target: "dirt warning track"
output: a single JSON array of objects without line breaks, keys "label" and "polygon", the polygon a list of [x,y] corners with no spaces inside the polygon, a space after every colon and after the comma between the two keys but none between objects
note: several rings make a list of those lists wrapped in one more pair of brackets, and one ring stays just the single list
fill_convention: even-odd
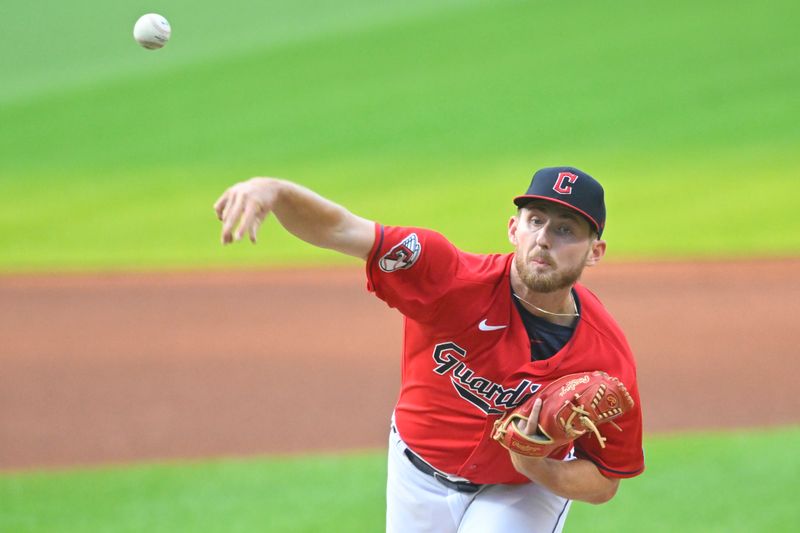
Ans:
[{"label": "dirt warning track", "polygon": [[[366,291],[363,273],[357,269],[329,270],[126,275],[0,276],[0,469],[160,459],[376,447],[384,447],[389,416],[399,388],[401,316]],[[721,428],[733,426],[800,423],[788,385],[800,371],[800,352],[795,336],[800,314],[800,259],[778,261],[606,264],[588,270],[583,282],[599,295],[623,327],[637,356],[646,432]],[[745,399],[760,398],[760,406]]]}]

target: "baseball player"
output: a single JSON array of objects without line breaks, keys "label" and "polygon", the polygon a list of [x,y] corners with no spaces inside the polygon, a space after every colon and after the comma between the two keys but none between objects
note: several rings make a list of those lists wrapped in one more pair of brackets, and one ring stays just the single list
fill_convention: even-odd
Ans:
[{"label": "baseball player", "polygon": [[[386,226],[363,218],[295,183],[271,178],[256,178],[231,186],[214,206],[222,225],[222,242],[226,244],[248,237],[254,242],[261,222],[271,211],[286,230],[310,244],[364,259],[368,290],[405,315],[401,388],[390,426],[386,528],[392,532],[549,532],[562,530],[572,499],[599,504],[614,497],[620,480],[643,472],[641,413],[634,358],[622,331],[594,294],[578,282],[584,268],[599,263],[607,248],[602,236],[606,218],[603,187],[589,175],[573,167],[554,167],[536,171],[526,193],[513,199],[518,211],[509,219],[507,231],[514,253],[485,255],[462,252],[439,233],[423,228]],[[636,407],[616,421],[617,428],[604,431],[603,440],[588,434],[544,457],[530,457],[507,450],[492,438],[493,425],[502,415],[532,397],[543,384],[569,374],[598,370],[615,377],[626,386]],[[519,429],[532,436],[542,403],[537,400],[531,416]]]}]

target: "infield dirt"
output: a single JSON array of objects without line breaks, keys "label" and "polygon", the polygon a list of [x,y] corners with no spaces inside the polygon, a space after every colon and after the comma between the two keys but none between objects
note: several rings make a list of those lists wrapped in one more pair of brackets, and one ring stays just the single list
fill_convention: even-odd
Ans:
[{"label": "infield dirt", "polygon": [[[146,460],[385,447],[389,418],[399,384],[402,317],[366,291],[363,273],[358,269],[288,271],[115,275],[0,276],[0,470]],[[796,334],[800,312],[800,259],[774,261],[607,264],[588,270],[583,282],[597,293],[622,325],[637,356],[646,433],[733,427],[800,423],[791,391],[800,367]]]}]

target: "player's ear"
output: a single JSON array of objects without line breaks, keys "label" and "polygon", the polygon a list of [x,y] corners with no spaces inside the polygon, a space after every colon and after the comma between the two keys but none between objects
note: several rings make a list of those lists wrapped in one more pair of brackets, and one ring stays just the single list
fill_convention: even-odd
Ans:
[{"label": "player's ear", "polygon": [[602,240],[598,238],[594,238],[592,241],[590,250],[585,262],[586,266],[593,266],[597,264],[604,256],[606,251],[606,241]]},{"label": "player's ear", "polygon": [[519,216],[513,216],[509,218],[508,227],[508,236],[509,240],[515,247],[518,243],[516,233],[518,225],[519,220]]}]

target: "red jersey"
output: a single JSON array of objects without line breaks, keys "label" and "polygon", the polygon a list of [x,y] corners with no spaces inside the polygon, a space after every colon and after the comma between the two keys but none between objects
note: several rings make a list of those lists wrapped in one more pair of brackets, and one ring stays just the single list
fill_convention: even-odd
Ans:
[{"label": "red jersey", "polygon": [[494,423],[502,413],[517,406],[545,383],[570,373],[601,370],[621,380],[635,401],[635,409],[615,421],[624,431],[609,428],[602,434],[608,438],[604,449],[589,434],[574,441],[576,456],[592,461],[608,477],[634,477],[644,470],[641,415],[634,357],[622,331],[595,295],[578,283],[573,289],[581,305],[581,314],[570,341],[558,352],[546,360],[531,361],[530,339],[512,298],[509,276],[514,254],[479,255],[460,251],[440,234],[426,229],[382,226],[376,223],[376,239],[367,262],[368,289],[405,316],[401,389],[395,411],[395,423],[406,445],[436,468],[479,484],[522,483],[531,481],[513,468],[508,451],[491,438]]}]

